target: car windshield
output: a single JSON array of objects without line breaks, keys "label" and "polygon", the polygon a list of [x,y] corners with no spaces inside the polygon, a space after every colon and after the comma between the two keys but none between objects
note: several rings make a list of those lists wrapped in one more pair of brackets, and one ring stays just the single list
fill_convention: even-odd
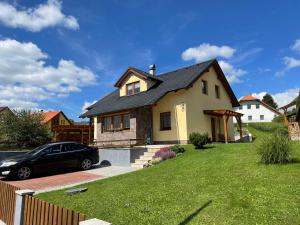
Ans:
[{"label": "car windshield", "polygon": [[26,153],[26,154],[35,155],[39,153],[39,152],[47,147],[47,145],[43,145],[41,146],[40,146]]}]

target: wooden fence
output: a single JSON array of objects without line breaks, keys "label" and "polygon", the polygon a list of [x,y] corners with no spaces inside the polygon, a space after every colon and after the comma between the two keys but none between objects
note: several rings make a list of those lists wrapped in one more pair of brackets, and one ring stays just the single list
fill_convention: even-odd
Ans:
[{"label": "wooden fence", "polygon": [[78,225],[80,221],[85,221],[85,215],[81,213],[75,212],[71,210],[60,207],[30,196],[25,196],[24,216],[23,225]]},{"label": "wooden fence", "polygon": [[14,221],[15,208],[16,196],[15,191],[19,190],[20,189],[16,187],[1,181],[0,182],[0,219],[8,225],[13,225]]}]

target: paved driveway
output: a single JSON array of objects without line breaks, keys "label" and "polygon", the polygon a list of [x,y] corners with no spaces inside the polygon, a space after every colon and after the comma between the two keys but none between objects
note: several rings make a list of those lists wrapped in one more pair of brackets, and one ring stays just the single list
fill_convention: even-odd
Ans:
[{"label": "paved driveway", "polygon": [[127,167],[109,166],[111,167],[96,168],[86,171],[78,171],[59,174],[50,175],[42,177],[38,177],[27,180],[21,181],[12,181],[2,180],[4,181],[18,187],[22,189],[30,189],[35,191],[38,193],[65,188],[71,187],[77,185],[86,183],[106,178],[122,174],[131,172],[137,170],[137,168]]}]

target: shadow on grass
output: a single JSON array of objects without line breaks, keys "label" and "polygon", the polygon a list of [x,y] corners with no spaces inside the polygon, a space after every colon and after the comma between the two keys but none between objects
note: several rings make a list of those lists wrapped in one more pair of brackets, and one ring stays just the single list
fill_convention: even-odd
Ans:
[{"label": "shadow on grass", "polygon": [[209,201],[204,204],[204,205],[199,208],[194,212],[190,215],[184,220],[177,225],[185,225],[187,224],[203,210],[207,207],[212,203],[212,200]]}]

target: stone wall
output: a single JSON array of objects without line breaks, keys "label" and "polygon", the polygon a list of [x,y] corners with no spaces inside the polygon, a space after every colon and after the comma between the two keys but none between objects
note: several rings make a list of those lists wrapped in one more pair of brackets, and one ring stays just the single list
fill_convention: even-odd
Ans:
[{"label": "stone wall", "polygon": [[290,122],[288,127],[289,135],[291,139],[291,140],[296,141],[300,141],[300,132],[299,123],[297,122]]},{"label": "stone wall", "polygon": [[146,136],[152,138],[152,112],[151,108],[139,108],[130,112],[130,130],[115,131],[107,132],[103,132],[102,127],[102,123],[101,119],[97,119],[97,140],[100,147],[104,144],[107,146],[113,145],[118,146],[129,146],[129,139],[139,139],[136,141],[131,141],[131,144],[139,145],[144,144]]}]

